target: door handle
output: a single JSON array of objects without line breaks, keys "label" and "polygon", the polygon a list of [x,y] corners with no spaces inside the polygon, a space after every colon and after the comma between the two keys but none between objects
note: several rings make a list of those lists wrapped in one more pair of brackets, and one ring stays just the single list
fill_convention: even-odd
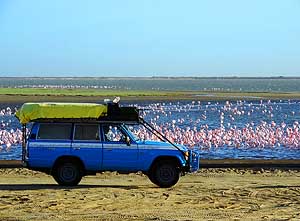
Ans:
[{"label": "door handle", "polygon": [[110,148],[108,149],[106,150],[108,151],[112,151],[114,149]]},{"label": "door handle", "polygon": [[80,147],[75,147],[72,149],[76,150],[80,150]]}]

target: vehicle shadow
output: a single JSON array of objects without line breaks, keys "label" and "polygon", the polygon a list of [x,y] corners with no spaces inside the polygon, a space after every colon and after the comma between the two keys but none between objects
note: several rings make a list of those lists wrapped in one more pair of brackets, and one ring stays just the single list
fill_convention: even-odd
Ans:
[{"label": "vehicle shadow", "polygon": [[60,186],[56,184],[0,184],[0,190],[17,190],[15,191],[21,190],[19,191],[28,190],[45,190],[49,189],[58,190],[68,190],[77,189],[104,188],[110,188],[123,189],[127,190],[143,188],[143,186],[127,185],[92,185],[86,184],[74,186]]}]

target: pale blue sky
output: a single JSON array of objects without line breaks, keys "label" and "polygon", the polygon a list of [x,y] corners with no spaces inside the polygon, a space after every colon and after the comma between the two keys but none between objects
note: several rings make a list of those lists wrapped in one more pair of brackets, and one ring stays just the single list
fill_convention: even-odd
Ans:
[{"label": "pale blue sky", "polygon": [[139,0],[77,0],[0,0],[0,76],[198,76],[202,77],[217,76],[300,76],[300,0],[250,0],[246,1],[236,0],[152,0],[147,1]]}]

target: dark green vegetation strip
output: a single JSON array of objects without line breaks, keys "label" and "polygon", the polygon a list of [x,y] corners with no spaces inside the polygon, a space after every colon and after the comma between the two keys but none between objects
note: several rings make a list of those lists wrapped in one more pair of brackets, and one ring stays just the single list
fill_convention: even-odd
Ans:
[{"label": "dark green vegetation strip", "polygon": [[5,95],[36,95],[69,96],[113,96],[111,95],[118,96],[170,96],[181,94],[181,92],[169,91],[147,91],[125,90],[114,90],[92,89],[51,89],[29,88],[0,88],[0,94]]},{"label": "dark green vegetation strip", "polygon": [[29,88],[0,88],[0,103],[11,102],[43,101],[72,101],[76,102],[85,101],[101,101],[105,98],[112,98],[116,96],[120,96],[122,100],[194,100],[213,101],[224,100],[248,100],[271,99],[300,99],[300,93],[276,93],[254,92],[226,92],[204,91],[166,91],[148,90],[144,91],[130,90],[115,90],[93,89],[51,89]]}]

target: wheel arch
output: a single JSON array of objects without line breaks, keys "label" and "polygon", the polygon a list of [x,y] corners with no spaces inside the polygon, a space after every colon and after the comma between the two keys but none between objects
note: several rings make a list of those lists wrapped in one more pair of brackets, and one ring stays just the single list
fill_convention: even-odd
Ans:
[{"label": "wheel arch", "polygon": [[151,166],[150,166],[148,171],[150,172],[156,164],[160,162],[167,161],[174,163],[176,166],[177,167],[181,170],[182,166],[182,165],[179,158],[175,156],[159,156],[155,158],[151,164]]},{"label": "wheel arch", "polygon": [[65,156],[61,156],[56,159],[53,165],[51,171],[51,175],[55,169],[60,163],[66,162],[70,162],[78,164],[81,168],[82,170],[83,176],[86,172],[85,166],[83,162],[79,157],[75,156],[63,155]]}]

